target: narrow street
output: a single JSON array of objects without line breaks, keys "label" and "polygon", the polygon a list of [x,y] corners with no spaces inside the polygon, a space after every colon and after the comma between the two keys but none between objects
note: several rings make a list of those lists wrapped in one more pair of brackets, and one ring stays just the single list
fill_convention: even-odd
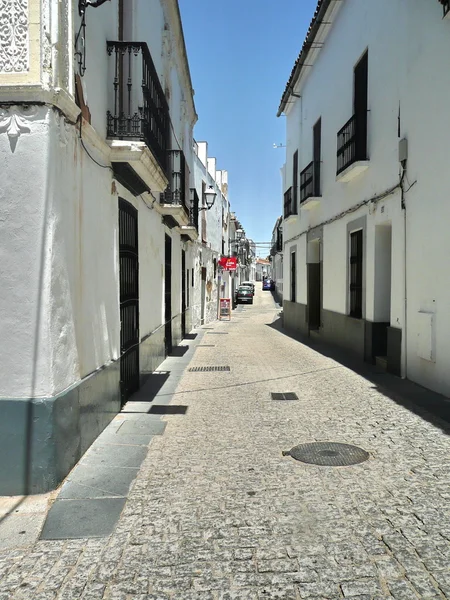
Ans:
[{"label": "narrow street", "polygon": [[[167,424],[163,435],[154,435],[113,534],[105,538],[36,541],[32,546],[2,550],[0,557],[0,600],[179,600],[329,599],[348,598],[363,600],[390,598],[401,600],[450,598],[450,439],[444,423],[435,418],[424,418],[384,394],[383,388],[287,335],[281,327],[280,309],[258,283],[254,305],[237,307],[230,322],[215,322],[196,331],[197,337],[188,342],[195,350],[188,367],[225,366],[230,371],[183,371],[162,418]],[[304,463],[283,454],[299,444],[318,441],[337,442],[359,446],[370,454],[367,461],[347,467],[318,466]],[[296,393],[298,400],[272,400],[271,393]],[[154,402],[166,403],[161,393]]]}]

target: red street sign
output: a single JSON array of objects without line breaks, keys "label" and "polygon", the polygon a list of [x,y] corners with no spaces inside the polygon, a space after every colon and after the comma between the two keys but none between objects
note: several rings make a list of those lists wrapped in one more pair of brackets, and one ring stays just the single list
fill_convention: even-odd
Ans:
[{"label": "red street sign", "polygon": [[235,257],[223,257],[219,260],[219,264],[224,270],[231,271],[235,271],[237,268],[237,258]]}]

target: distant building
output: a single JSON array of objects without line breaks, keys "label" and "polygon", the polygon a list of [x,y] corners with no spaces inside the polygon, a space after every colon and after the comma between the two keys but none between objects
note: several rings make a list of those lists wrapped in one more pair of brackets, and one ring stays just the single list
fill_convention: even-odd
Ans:
[{"label": "distant building", "polygon": [[278,301],[281,302],[283,297],[283,242],[282,229],[283,219],[280,215],[276,222],[272,234],[270,257],[271,257],[272,277],[275,284],[275,293]]},{"label": "distant building", "polygon": [[257,258],[256,261],[256,278],[255,276],[256,281],[261,281],[266,278],[271,276],[271,264],[269,260],[260,258]]}]

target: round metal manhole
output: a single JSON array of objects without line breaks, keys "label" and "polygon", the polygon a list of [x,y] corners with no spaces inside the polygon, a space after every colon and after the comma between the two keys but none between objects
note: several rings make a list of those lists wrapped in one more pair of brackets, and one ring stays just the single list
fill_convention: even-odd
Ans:
[{"label": "round metal manhole", "polygon": [[369,459],[369,453],[358,447],[348,444],[329,442],[316,442],[314,443],[300,444],[287,452],[283,452],[283,455],[289,455],[296,460],[306,463],[324,466],[348,466],[361,463]]}]

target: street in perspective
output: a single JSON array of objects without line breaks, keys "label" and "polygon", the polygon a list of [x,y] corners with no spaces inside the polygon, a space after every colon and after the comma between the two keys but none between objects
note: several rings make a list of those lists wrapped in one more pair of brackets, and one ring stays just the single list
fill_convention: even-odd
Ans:
[{"label": "street in perspective", "polygon": [[0,0],[0,422],[0,600],[450,600],[450,288],[448,284],[450,155],[449,95],[450,0],[229,0],[225,3],[203,0]]},{"label": "street in perspective", "polygon": [[[145,456],[138,470],[129,468],[135,477],[121,513],[110,522],[110,535],[101,534],[105,523],[91,522],[89,531],[80,538],[93,502],[105,503],[118,500],[122,474],[113,473],[100,481],[99,459],[84,460],[84,472],[70,476],[53,501],[40,539],[2,551],[0,597],[7,599],[62,599],[68,598],[143,599],[352,598],[450,598],[449,499],[450,469],[447,462],[450,448],[447,423],[409,403],[400,385],[390,387],[396,378],[373,368],[360,375],[329,355],[329,347],[303,345],[286,332],[272,294],[257,287],[254,306],[239,306],[230,319],[197,329],[183,358],[166,359],[156,377],[170,367],[170,375],[153,399],[149,395],[151,380],[125,406],[120,417],[135,428],[114,427],[97,449],[120,453],[113,463],[124,466],[138,448]],[[160,415],[166,430],[156,433]]]}]

